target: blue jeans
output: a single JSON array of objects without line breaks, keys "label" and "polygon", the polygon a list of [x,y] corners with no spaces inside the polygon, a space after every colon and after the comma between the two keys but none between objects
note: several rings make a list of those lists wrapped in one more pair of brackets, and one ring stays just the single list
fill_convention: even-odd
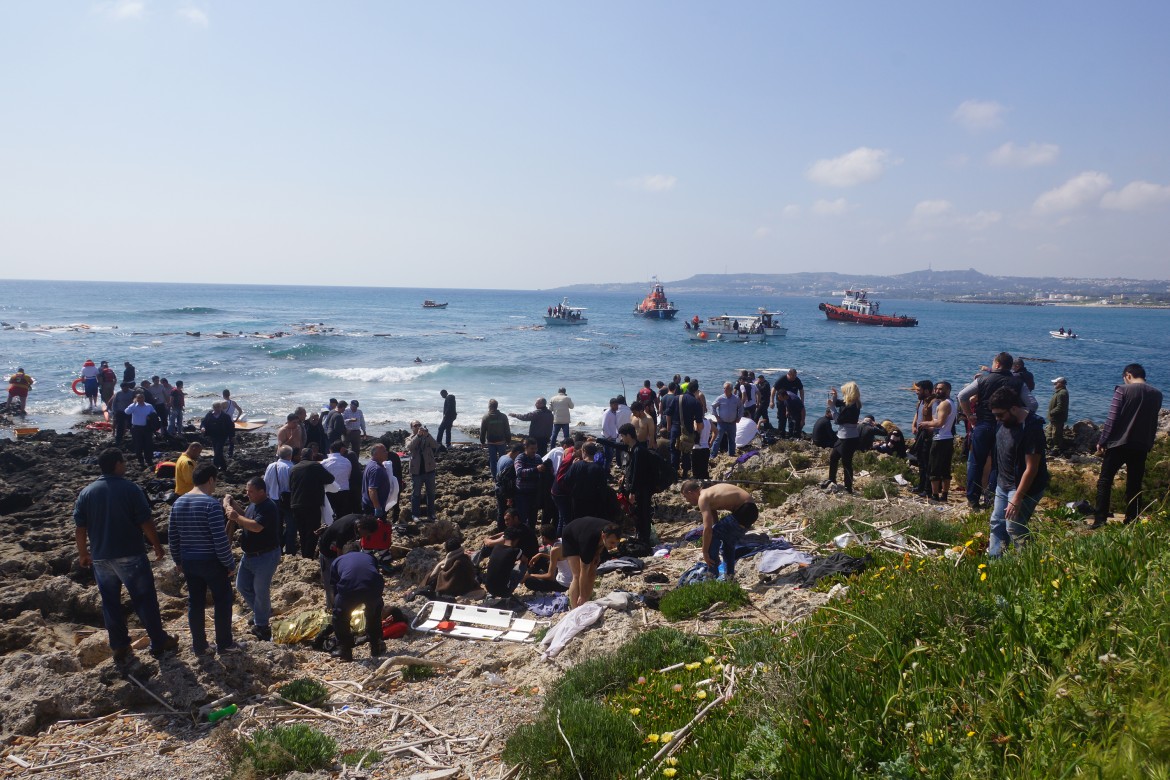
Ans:
[{"label": "blue jeans", "polygon": [[712,455],[717,455],[724,449],[728,455],[734,456],[735,450],[736,424],[732,422],[727,422],[719,421],[717,424],[717,432],[716,439],[712,448]]},{"label": "blue jeans", "polygon": [[498,461],[506,452],[507,448],[507,444],[492,444],[487,444],[489,467],[492,478],[495,479],[497,475],[497,465]]},{"label": "blue jeans", "polygon": [[1014,500],[1018,491],[1014,490],[1006,491],[997,485],[995,491],[994,507],[990,518],[990,536],[987,556],[994,558],[999,557],[1006,547],[1013,545],[1018,547],[1025,543],[1029,534],[1028,522],[1044,492],[1042,487],[1022,496],[1017,505],[1017,517],[1013,520],[1006,519],[1006,511],[1008,503]]},{"label": "blue jeans", "polygon": [[271,614],[270,590],[273,577],[281,556],[280,547],[274,547],[266,552],[255,554],[245,554],[240,562],[237,573],[236,586],[241,595],[253,612],[255,626],[264,628],[269,626]]},{"label": "blue jeans", "polygon": [[420,499],[424,484],[426,488],[428,519],[434,520],[435,513],[436,472],[432,471],[424,473],[411,475],[412,487],[412,518],[418,520]]},{"label": "blue jeans", "polygon": [[562,440],[568,440],[570,436],[569,430],[570,426],[567,422],[562,424],[554,424],[552,434],[549,443],[549,448],[555,448],[558,437],[557,438],[558,431],[562,431],[563,435]]},{"label": "blue jeans", "polygon": [[206,635],[205,613],[207,590],[211,591],[214,604],[214,624],[216,640],[219,651],[233,646],[232,627],[232,612],[233,594],[228,570],[219,560],[184,560],[181,567],[186,578],[189,593],[188,604],[188,620],[192,638],[192,648],[198,654],[208,647]]},{"label": "blue jeans", "polygon": [[163,649],[167,636],[162,625],[155,584],[149,561],[145,554],[126,557],[93,561],[93,570],[101,598],[103,618],[109,635],[109,644],[113,651],[130,646],[130,639],[121,603],[122,585],[126,587],[136,614],[150,637],[152,649]]},{"label": "blue jeans", "polygon": [[715,523],[712,530],[712,539],[708,554],[715,564],[717,570],[721,557],[726,561],[726,573],[725,578],[729,580],[733,578],[736,559],[735,550],[746,532],[743,526],[731,515],[726,515]]},{"label": "blue jeans", "polygon": [[[969,434],[971,441],[968,459],[966,496],[969,503],[977,502],[981,497],[984,491],[981,487],[984,467],[988,457],[994,455],[996,432],[996,422],[978,422]],[[993,459],[987,484],[994,487],[997,477],[997,471]]]},{"label": "blue jeans", "polygon": [[169,414],[167,433],[171,436],[177,436],[181,433],[183,425],[183,408],[172,408]]}]

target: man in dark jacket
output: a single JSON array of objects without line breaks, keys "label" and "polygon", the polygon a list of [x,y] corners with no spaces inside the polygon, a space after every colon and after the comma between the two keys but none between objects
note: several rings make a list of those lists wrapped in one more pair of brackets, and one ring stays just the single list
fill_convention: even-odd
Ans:
[{"label": "man in dark jacket", "polygon": [[587,516],[600,517],[608,517],[609,513],[605,506],[607,475],[604,465],[594,460],[598,448],[596,442],[586,442],[583,446],[584,458],[573,461],[563,479],[561,489],[567,491],[571,502],[571,517],[565,520],[565,524],[576,518]]},{"label": "man in dark jacket", "polygon": [[539,497],[538,493],[541,473],[548,470],[549,466],[543,462],[538,453],[540,439],[531,436],[526,439],[524,452],[517,456],[514,463],[516,475],[516,491],[513,499],[515,509],[521,520],[532,528],[536,528],[537,511],[539,507]]},{"label": "man in dark jacket", "polygon": [[1101,528],[1109,516],[1113,480],[1123,464],[1127,470],[1125,523],[1133,522],[1142,508],[1140,500],[1147,455],[1153,447],[1163,396],[1161,392],[1146,382],[1146,374],[1141,364],[1126,365],[1123,371],[1123,384],[1116,387],[1108,416],[1101,432],[1097,452],[1103,459],[1097,487],[1097,503],[1091,528]]},{"label": "man in dark jacket", "polygon": [[333,624],[338,640],[337,658],[343,661],[353,661],[354,639],[350,622],[350,613],[359,606],[363,608],[371,659],[381,655],[385,648],[381,632],[383,601],[384,579],[371,555],[361,551],[357,542],[350,542],[343,549],[343,553],[332,563],[330,571],[330,583],[334,593]]},{"label": "man in dark jacket", "polygon": [[222,402],[214,402],[211,410],[201,421],[201,431],[211,439],[214,455],[213,462],[216,467],[222,470],[227,468],[227,461],[225,455],[225,448],[229,438],[234,433],[234,423],[224,411]]},{"label": "man in dark jacket", "polygon": [[451,447],[451,432],[454,422],[457,417],[457,412],[456,397],[445,389],[441,389],[440,394],[444,400],[442,420],[436,434],[436,440],[440,446],[441,450]]},{"label": "man in dark jacket", "polygon": [[299,539],[301,556],[305,558],[314,558],[317,547],[316,533],[322,522],[322,510],[325,499],[325,486],[334,482],[334,477],[319,462],[304,458],[290,469],[289,474],[290,504]]},{"label": "man in dark jacket", "polygon": [[546,399],[542,397],[535,400],[535,410],[522,414],[510,413],[510,416],[516,419],[530,422],[528,436],[537,440],[537,454],[542,457],[547,453],[547,449],[554,427],[554,415],[547,407]]},{"label": "man in dark jacket", "polygon": [[661,457],[653,453],[646,447],[637,447],[637,432],[632,424],[626,423],[619,428],[619,441],[629,449],[629,460],[620,485],[633,504],[635,527],[640,541],[649,543],[652,531],[652,499],[656,477],[653,458]]},{"label": "man in dark jacket", "polygon": [[1069,396],[1067,388],[1067,381],[1063,376],[1052,380],[1054,388],[1048,409],[1048,443],[1051,450],[1055,453],[1063,453],[1064,447],[1064,427],[1068,420],[1069,406]]}]

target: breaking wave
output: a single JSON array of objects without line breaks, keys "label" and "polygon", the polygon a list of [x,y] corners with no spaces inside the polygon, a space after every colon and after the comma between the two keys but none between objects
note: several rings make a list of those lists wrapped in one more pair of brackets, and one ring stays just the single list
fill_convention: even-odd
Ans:
[{"label": "breaking wave", "polygon": [[445,363],[415,365],[402,367],[390,366],[379,368],[359,368],[337,369],[313,368],[308,372],[339,380],[384,383],[406,383],[427,375],[440,371],[449,364]]}]

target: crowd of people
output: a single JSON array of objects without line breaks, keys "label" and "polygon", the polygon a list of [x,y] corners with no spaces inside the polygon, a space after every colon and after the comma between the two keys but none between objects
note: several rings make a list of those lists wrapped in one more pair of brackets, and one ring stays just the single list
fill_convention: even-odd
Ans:
[{"label": "crowd of people", "polygon": [[[734,576],[735,548],[759,515],[750,493],[731,483],[710,480],[714,459],[732,459],[760,433],[803,438],[805,403],[803,383],[794,369],[772,383],[747,371],[728,380],[709,398],[693,376],[643,384],[630,404],[622,394],[611,399],[597,436],[572,427],[573,400],[562,386],[551,399],[538,398],[529,412],[505,414],[493,398],[477,430],[496,500],[496,531],[473,556],[453,537],[420,591],[437,599],[480,593],[506,603],[521,586],[538,593],[564,592],[572,607],[589,601],[604,551],[649,550],[659,542],[654,529],[654,497],[681,480],[680,495],[702,514],[702,560],[712,576]],[[226,390],[198,428],[214,449],[212,463],[202,462],[203,442],[192,439],[174,464],[175,492],[167,545],[188,582],[191,643],[197,653],[212,652],[205,628],[205,595],[212,594],[215,650],[228,653],[239,645],[231,624],[232,583],[252,612],[251,633],[260,640],[271,639],[270,585],[283,555],[316,559],[341,658],[352,658],[354,643],[347,615],[359,607],[366,610],[371,654],[382,652],[383,554],[389,550],[407,481],[411,489],[410,519],[418,525],[438,518],[437,476],[457,413],[454,394],[442,391],[443,444],[420,422],[413,420],[401,454],[380,441],[371,444],[366,464],[358,460],[367,426],[358,402],[332,399],[321,414],[295,408],[277,432],[274,459],[261,474],[247,475],[245,496],[216,496],[216,487],[233,449],[230,423],[243,411]],[[967,457],[966,497],[971,508],[991,508],[991,556],[1027,538],[1028,522],[1048,483],[1047,452],[1063,447],[1068,405],[1067,380],[1056,377],[1047,424],[1037,413],[1034,379],[1021,362],[1002,352],[955,395],[949,381],[918,381],[909,444],[896,425],[863,414],[862,390],[852,381],[829,390],[825,414],[813,424],[812,442],[832,447],[825,489],[853,490],[855,453],[874,450],[915,460],[920,475],[913,491],[929,499],[948,500],[956,447]],[[97,458],[102,476],[79,495],[75,511],[80,561],[95,570],[116,661],[132,655],[118,599],[124,584],[151,639],[151,653],[160,656],[175,649],[176,640],[162,631],[144,539],[160,560],[164,553],[142,490],[125,478],[125,455],[113,446]],[[1126,522],[1138,515],[1145,457],[1153,443],[1162,394],[1147,383],[1141,365],[1126,365],[1100,438],[1103,461],[1093,528],[1105,523],[1115,472],[1126,466]],[[146,393],[154,379],[122,408],[138,454],[142,448],[134,430],[159,413]],[[526,435],[517,437],[509,420],[528,422]]]}]

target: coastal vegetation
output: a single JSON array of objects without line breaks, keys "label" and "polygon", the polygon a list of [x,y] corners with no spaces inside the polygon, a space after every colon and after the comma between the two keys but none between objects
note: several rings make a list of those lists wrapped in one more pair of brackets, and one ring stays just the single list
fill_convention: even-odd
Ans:
[{"label": "coastal vegetation", "polygon": [[[1031,544],[994,561],[985,558],[987,513],[957,524],[924,517],[910,533],[962,549],[958,559],[905,557],[877,550],[872,567],[845,582],[849,590],[798,624],[725,625],[718,635],[698,637],[665,628],[649,631],[615,652],[572,668],[550,693],[536,722],[514,733],[504,758],[521,766],[521,777],[680,777],[758,778],[794,776],[908,778],[1062,777],[1161,777],[1170,773],[1170,592],[1170,515],[1167,510],[1164,439],[1150,461],[1155,503],[1138,523],[1083,534],[1060,512],[1035,519]],[[842,519],[861,510],[847,506],[812,518],[809,531],[814,538],[830,539]],[[735,692],[687,731],[682,730],[727,686],[729,670],[735,670]]]}]

